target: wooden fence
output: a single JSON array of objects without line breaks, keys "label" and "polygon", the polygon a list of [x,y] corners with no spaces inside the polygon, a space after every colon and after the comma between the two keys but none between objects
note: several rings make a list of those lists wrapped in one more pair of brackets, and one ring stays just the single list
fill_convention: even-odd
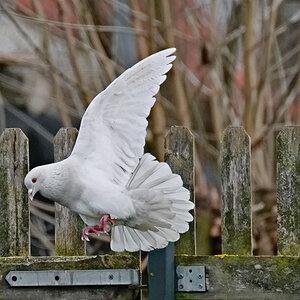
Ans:
[{"label": "wooden fence", "polygon": [[[126,253],[95,256],[86,256],[85,244],[80,240],[81,229],[84,225],[78,217],[67,209],[56,204],[55,231],[55,257],[30,257],[30,233],[28,194],[22,182],[29,168],[28,149],[28,140],[20,129],[6,129],[0,138],[0,299],[64,298],[133,299],[144,296],[141,290],[148,288],[149,299],[231,299],[300,299],[300,127],[285,127],[277,136],[278,230],[278,255],[266,257],[252,256],[251,179],[250,139],[242,127],[230,127],[224,131],[221,142],[222,217],[222,255],[216,256],[198,255],[196,237],[196,219],[190,226],[190,231],[184,234],[178,242],[163,249],[150,252],[148,270],[148,285],[124,286],[88,286],[24,287],[12,287],[6,282],[5,278],[9,271],[68,270],[123,269],[140,269],[140,255]],[[172,127],[166,139],[166,160],[174,171],[182,176],[185,186],[194,196],[194,139],[189,131],[182,127]],[[201,292],[185,292],[184,276],[177,272],[177,266],[186,266],[192,272],[194,266],[205,266],[204,284]],[[61,160],[69,155],[76,139],[77,129],[68,128],[59,130],[54,142],[55,161]]]}]

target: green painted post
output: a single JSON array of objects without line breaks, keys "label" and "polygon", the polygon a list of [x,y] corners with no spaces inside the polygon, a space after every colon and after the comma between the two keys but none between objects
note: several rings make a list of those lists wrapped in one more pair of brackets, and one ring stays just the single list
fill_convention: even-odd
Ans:
[{"label": "green painted post", "polygon": [[277,200],[278,208],[278,255],[300,256],[300,126],[288,126],[281,130],[277,137],[277,176],[278,196]]},{"label": "green painted post", "polygon": [[222,252],[235,255],[252,255],[252,227],[251,204],[251,188],[250,165],[250,138],[242,127],[229,127],[224,132],[221,141],[221,171],[222,193],[222,210],[221,208],[222,223],[221,227],[222,231]]},{"label": "green painted post", "polygon": [[149,253],[148,262],[148,300],[155,300],[159,299],[166,300],[173,300],[175,296],[175,277],[174,254],[174,243],[170,243],[166,248],[154,250]]},{"label": "green painted post", "polygon": [[0,256],[30,256],[30,235],[29,206],[27,190],[24,184],[24,179],[29,169],[29,150],[28,139],[20,129],[15,129],[11,128],[4,131],[0,138]]},{"label": "green painted post", "polygon": [[[56,255],[65,256],[84,256],[86,252],[86,243],[81,240],[81,230],[85,225],[79,216],[79,215],[71,211],[67,208],[55,202],[55,251]],[[56,162],[64,159],[68,157],[71,153],[77,137],[78,131],[74,128],[61,128],[55,137],[54,142],[54,159]]]}]

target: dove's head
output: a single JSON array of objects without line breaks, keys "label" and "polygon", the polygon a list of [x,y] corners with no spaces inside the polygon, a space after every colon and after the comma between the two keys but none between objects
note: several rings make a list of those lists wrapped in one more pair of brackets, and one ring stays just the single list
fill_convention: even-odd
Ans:
[{"label": "dove's head", "polygon": [[28,196],[31,201],[33,200],[35,194],[40,191],[41,188],[44,180],[44,172],[43,167],[37,167],[33,169],[25,176],[24,183],[26,187],[28,190]]}]

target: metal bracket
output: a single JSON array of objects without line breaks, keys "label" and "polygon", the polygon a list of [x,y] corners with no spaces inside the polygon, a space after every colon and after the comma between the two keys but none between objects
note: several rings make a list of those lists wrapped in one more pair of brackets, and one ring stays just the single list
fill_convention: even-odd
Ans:
[{"label": "metal bracket", "polygon": [[110,269],[108,270],[59,270],[37,271],[10,271],[6,277],[6,281],[13,287],[45,286],[70,286],[105,285],[139,285],[139,270],[131,269]]},{"label": "metal bracket", "polygon": [[176,268],[177,286],[177,291],[180,292],[206,292],[205,271],[205,267],[203,266],[177,266]]}]

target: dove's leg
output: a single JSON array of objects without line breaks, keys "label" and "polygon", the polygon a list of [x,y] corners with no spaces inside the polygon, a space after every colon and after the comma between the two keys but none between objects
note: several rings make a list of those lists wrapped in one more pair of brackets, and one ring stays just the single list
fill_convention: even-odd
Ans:
[{"label": "dove's leg", "polygon": [[82,234],[81,239],[84,240],[89,241],[88,235],[90,234],[88,233],[94,233],[98,235],[100,235],[100,231],[101,231],[99,226],[97,225],[93,226],[88,226],[82,229]]},{"label": "dove's leg", "polygon": [[100,230],[105,233],[108,234],[109,230],[110,232],[110,228],[113,224],[114,226],[115,221],[110,218],[110,215],[106,215],[108,214],[104,215],[103,214],[102,219],[101,217],[99,224],[100,222]]}]

